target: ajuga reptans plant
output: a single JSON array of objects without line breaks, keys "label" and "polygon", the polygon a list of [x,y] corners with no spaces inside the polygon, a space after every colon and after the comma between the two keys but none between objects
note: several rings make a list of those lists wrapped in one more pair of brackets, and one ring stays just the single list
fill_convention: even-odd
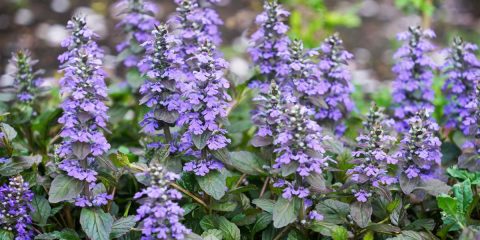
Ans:
[{"label": "ajuga reptans plant", "polygon": [[14,78],[14,85],[16,89],[16,98],[19,102],[24,103],[31,104],[35,99],[39,92],[39,87],[43,81],[39,76],[43,71],[40,70],[34,71],[33,66],[39,61],[31,59],[31,53],[27,50],[21,50],[14,53],[10,61],[13,65],[15,69],[14,73],[12,74]]},{"label": "ajuga reptans plant", "polygon": [[81,206],[104,205],[110,196],[104,193],[93,196],[90,190],[95,187],[98,173],[94,169],[99,157],[107,152],[111,148],[102,131],[107,126],[107,107],[103,101],[108,97],[104,78],[106,74],[102,69],[103,52],[94,41],[95,34],[87,27],[85,19],[80,17],[74,17],[66,24],[72,35],[62,42],[62,46],[68,50],[58,57],[62,64],[60,68],[64,75],[60,81],[62,94],[66,97],[61,105],[64,111],[58,122],[64,126],[60,134],[63,140],[56,153],[62,160],[58,167],[68,175],[81,181],[85,181],[88,185],[81,196],[76,201],[76,205]]},{"label": "ajuga reptans plant", "polygon": [[428,40],[436,36],[432,30],[423,30],[419,27],[410,27],[407,32],[402,33],[397,36],[398,40],[403,41],[403,45],[398,49],[394,56],[396,62],[392,69],[396,76],[392,86],[393,92],[393,97],[394,115],[397,122],[396,127],[398,131],[408,130],[408,120],[421,110],[426,109],[429,113],[433,112],[433,103],[434,93],[432,87],[435,66],[432,60],[428,55],[435,47]]}]

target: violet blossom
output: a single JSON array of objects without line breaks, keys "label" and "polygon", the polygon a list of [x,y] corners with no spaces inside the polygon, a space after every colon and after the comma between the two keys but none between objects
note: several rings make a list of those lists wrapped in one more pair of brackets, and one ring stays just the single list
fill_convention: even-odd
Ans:
[{"label": "violet blossom", "polygon": [[257,105],[255,110],[253,111],[252,122],[257,125],[258,129],[254,136],[252,140],[252,145],[256,147],[260,147],[267,146],[273,144],[273,140],[277,135],[277,127],[282,113],[281,106],[282,108],[281,102],[280,91],[278,87],[274,81],[272,81],[269,92],[261,92],[258,96],[253,99]]},{"label": "violet blossom", "polygon": [[178,205],[177,201],[182,198],[182,194],[175,189],[170,188],[169,184],[177,179],[179,176],[173,173],[169,172],[163,167],[159,165],[154,165],[149,168],[149,174],[151,178],[151,185],[134,195],[134,197],[141,205],[137,210],[136,220],[140,222],[140,227],[142,231],[142,239],[146,240],[157,239],[184,239],[187,235],[191,233],[191,230],[186,228],[181,222],[184,212],[183,208]]},{"label": "violet blossom", "polygon": [[15,52],[10,60],[10,64],[14,65],[14,70],[13,74],[14,82],[14,86],[16,89],[16,94],[17,100],[23,103],[29,103],[33,102],[36,96],[39,92],[39,87],[42,83],[42,79],[38,76],[44,71],[40,70],[34,71],[33,66],[37,64],[39,60],[34,60],[31,58],[31,54],[28,50]]},{"label": "violet blossom", "polygon": [[256,23],[259,27],[257,31],[251,36],[250,45],[248,51],[255,65],[259,67],[260,72],[264,78],[254,82],[249,86],[261,88],[259,90],[266,92],[268,91],[269,81],[274,80],[282,89],[283,85],[283,80],[282,76],[288,74],[288,68],[286,64],[289,55],[288,46],[290,41],[287,35],[289,27],[284,23],[287,19],[290,13],[281,7],[277,0],[270,1],[264,0],[264,11],[256,17]]},{"label": "violet blossom", "polygon": [[145,43],[146,53],[144,58],[139,64],[140,68],[144,70],[144,76],[146,80],[140,88],[140,92],[143,96],[140,103],[149,107],[149,112],[145,115],[141,125],[145,132],[152,134],[166,126],[172,126],[175,124],[179,114],[178,113],[181,103],[181,95],[177,88],[177,83],[175,79],[175,70],[172,65],[171,61],[171,57],[176,55],[172,50],[175,41],[167,31],[166,25],[161,25],[152,31],[153,38]]},{"label": "violet blossom", "polygon": [[476,45],[463,41],[460,37],[455,38],[451,47],[448,51],[447,61],[443,69],[443,70],[448,77],[442,90],[445,94],[448,101],[444,109],[445,116],[447,117],[447,127],[459,127],[462,132],[466,135],[471,135],[477,123],[475,117],[476,107],[474,106],[476,101],[476,87],[479,83],[480,75],[480,62],[475,55],[475,51],[479,48]]},{"label": "violet blossom", "polygon": [[[60,134],[63,140],[56,152],[62,160],[58,167],[69,176],[88,183],[91,190],[94,186],[97,179],[97,173],[94,169],[98,157],[104,154],[109,150],[110,146],[105,137],[102,130],[106,127],[108,118],[107,113],[108,108],[103,101],[107,98],[105,79],[106,74],[102,68],[103,52],[94,41],[95,35],[86,25],[85,19],[80,17],[74,17],[67,23],[67,29],[71,31],[71,35],[61,43],[68,50],[58,57],[62,64],[60,69],[64,74],[60,81],[61,93],[65,98],[62,104],[63,114],[58,121],[64,126]],[[92,204],[96,197],[84,191],[84,195],[78,199],[78,206],[90,205],[84,201],[85,197]]]},{"label": "violet blossom", "polygon": [[375,188],[379,188],[390,185],[397,182],[397,179],[389,174],[389,168],[393,165],[397,164],[398,160],[391,155],[390,151],[393,147],[396,141],[395,137],[389,134],[388,129],[393,125],[390,121],[386,119],[382,111],[373,103],[368,115],[367,120],[364,124],[364,132],[356,139],[358,143],[358,149],[353,153],[354,159],[352,162],[355,166],[348,170],[346,174],[350,175],[350,180],[358,187],[352,190],[358,202],[367,202],[369,198],[373,193]]},{"label": "violet blossom", "polygon": [[354,105],[351,96],[353,90],[353,86],[351,82],[351,75],[348,69],[348,61],[352,59],[353,55],[344,49],[343,42],[339,37],[337,33],[325,39],[320,47],[321,53],[319,58],[318,67],[324,81],[320,81],[317,90],[319,94],[324,90],[323,97],[316,97],[311,100],[313,104],[317,106],[315,113],[315,118],[323,124],[331,125],[338,135],[342,135],[347,128],[342,121],[347,118],[349,113],[353,110]]},{"label": "violet blossom", "polygon": [[432,87],[433,78],[434,76],[433,71],[436,67],[433,61],[428,55],[435,47],[428,40],[435,37],[434,31],[428,30],[423,30],[419,27],[410,27],[407,32],[402,33],[398,35],[397,40],[404,41],[403,45],[398,49],[394,56],[397,61],[391,70],[396,74],[396,78],[392,85],[393,91],[393,99],[394,113],[397,123],[396,128],[400,131],[408,129],[408,119],[414,116],[419,110],[426,109],[429,113],[434,111],[432,102],[434,97],[434,93]]},{"label": "violet blossom", "polygon": [[427,180],[433,178],[440,178],[440,167],[442,154],[440,150],[441,143],[438,137],[435,135],[439,128],[437,124],[430,119],[426,109],[417,113],[417,115],[409,119],[409,130],[404,136],[399,150],[395,155],[396,159],[398,159],[401,166],[401,174],[403,174],[409,179],[418,178],[422,180]]},{"label": "violet blossom", "polygon": [[480,85],[477,84],[476,91],[476,100],[469,103],[465,110],[472,113],[471,117],[475,119],[475,124],[470,124],[467,137],[465,142],[461,147],[463,152],[462,153],[458,160],[458,166],[461,168],[465,168],[473,172],[480,171]]},{"label": "violet blossom", "polygon": [[137,65],[141,57],[144,53],[144,48],[140,45],[147,41],[151,38],[151,33],[154,28],[154,26],[160,23],[155,19],[154,14],[156,10],[156,6],[149,1],[139,0],[119,0],[115,6],[116,8],[120,8],[125,16],[117,25],[117,28],[121,28],[126,37],[121,43],[116,46],[116,50],[122,54],[123,60],[123,64],[127,67],[133,67]]},{"label": "violet blossom", "polygon": [[2,204],[0,204],[0,229],[13,233],[15,237],[15,240],[29,240],[34,238],[33,229],[31,229],[32,221],[30,214],[34,210],[31,204],[34,194],[29,189],[29,184],[23,180],[22,176],[9,178],[9,181],[0,187],[0,200]]}]

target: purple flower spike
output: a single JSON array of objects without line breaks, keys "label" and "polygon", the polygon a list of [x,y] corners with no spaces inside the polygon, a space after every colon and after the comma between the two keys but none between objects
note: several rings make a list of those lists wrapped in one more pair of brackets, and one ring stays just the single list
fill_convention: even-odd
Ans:
[{"label": "purple flower spike", "polygon": [[388,173],[389,165],[397,164],[398,160],[391,156],[389,152],[392,148],[396,141],[395,137],[388,134],[387,130],[390,126],[390,121],[387,121],[382,111],[374,104],[373,104],[368,115],[367,121],[364,124],[364,133],[357,138],[358,148],[353,154],[355,166],[347,171],[351,181],[359,188],[352,190],[358,201],[363,202],[368,201],[368,197],[374,193],[372,189],[390,185],[397,182],[397,178],[392,176]]},{"label": "purple flower spike", "polygon": [[162,240],[175,239],[184,239],[187,235],[191,233],[191,230],[186,228],[181,222],[184,212],[183,208],[178,205],[177,201],[182,198],[182,194],[176,190],[169,187],[169,184],[177,179],[178,175],[168,172],[161,165],[159,165],[149,167],[149,174],[151,178],[151,185],[135,195],[134,198],[138,200],[141,205],[137,210],[136,220],[140,222],[140,227],[142,230],[142,240],[147,240],[158,239]]},{"label": "purple flower spike", "polygon": [[[325,90],[322,98],[318,97],[311,99],[313,105],[317,107],[315,114],[315,118],[321,122],[324,122],[332,125],[338,135],[342,135],[345,127],[341,120],[344,120],[352,110],[354,106],[351,96],[353,90],[353,86],[351,83],[351,75],[348,69],[348,61],[352,59],[353,55],[344,49],[343,42],[339,37],[338,34],[334,34],[325,40],[321,47],[321,53],[318,65],[319,70],[322,75],[323,81],[319,81],[317,85],[318,91],[319,93]],[[324,99],[321,101],[317,99]]]},{"label": "purple flower spike", "polygon": [[140,88],[140,92],[143,96],[140,103],[149,107],[150,111],[145,115],[141,125],[145,132],[152,134],[165,126],[174,125],[178,117],[178,112],[181,105],[181,96],[177,88],[177,83],[175,79],[175,75],[176,71],[171,62],[176,60],[170,56],[176,56],[172,49],[174,42],[173,36],[169,34],[165,25],[159,25],[151,34],[155,37],[145,43],[147,51],[144,59],[140,62],[139,67],[143,70],[146,81]]},{"label": "purple flower spike", "polygon": [[430,120],[428,114],[425,110],[420,112],[409,120],[410,129],[401,142],[401,146],[398,152],[395,154],[402,168],[402,173],[406,174],[407,179],[411,179],[419,177],[422,180],[427,180],[433,178],[440,178],[440,164],[442,155],[440,149],[441,142],[435,135],[439,128],[437,124]]},{"label": "purple flower spike", "polygon": [[116,46],[117,52],[125,52],[123,63],[126,67],[133,67],[137,65],[141,57],[144,53],[144,49],[140,45],[151,39],[151,32],[154,28],[154,26],[160,23],[154,18],[153,13],[156,9],[156,7],[152,2],[141,0],[120,0],[116,5],[117,8],[124,9],[125,17],[117,24],[117,28],[121,28],[126,35],[126,39]]},{"label": "purple flower spike", "polygon": [[34,71],[33,66],[39,61],[31,59],[31,53],[27,50],[25,51],[19,51],[14,54],[13,55],[10,61],[15,68],[13,74],[14,82],[14,86],[16,89],[17,100],[23,103],[29,103],[33,102],[35,98],[39,91],[39,87],[42,83],[42,79],[38,76],[43,72],[42,70]]},{"label": "purple flower spike", "polygon": [[256,110],[253,113],[252,120],[254,124],[258,126],[258,130],[251,142],[253,146],[257,147],[261,147],[266,146],[273,144],[273,139],[278,135],[277,128],[279,122],[279,118],[282,114],[280,92],[278,87],[273,80],[269,88],[271,89],[267,92],[261,92],[254,100],[257,104]]},{"label": "purple flower spike", "polygon": [[471,124],[468,132],[467,139],[462,147],[463,152],[458,161],[458,166],[461,168],[465,168],[473,172],[480,171],[480,85],[477,85],[476,90],[476,101],[471,102],[467,108],[469,112],[474,113],[471,117],[475,118],[476,124]]},{"label": "purple flower spike", "polygon": [[405,42],[397,51],[394,56],[397,61],[392,70],[396,74],[396,78],[393,84],[393,97],[394,113],[397,123],[396,128],[400,131],[408,130],[408,119],[415,116],[418,111],[425,109],[430,113],[434,111],[432,102],[434,97],[434,93],[432,87],[433,78],[434,76],[433,71],[436,67],[433,61],[428,55],[435,47],[428,41],[436,35],[430,30],[423,30],[419,27],[410,27],[408,32],[402,33],[398,35],[398,39]]},{"label": "purple flower spike", "polygon": [[95,35],[87,26],[84,18],[74,17],[67,23],[67,28],[73,34],[62,42],[62,46],[69,50],[58,57],[62,64],[60,68],[64,75],[60,81],[62,95],[66,96],[61,106],[64,112],[59,121],[63,126],[60,136],[64,139],[56,152],[62,160],[59,166],[66,174],[79,180],[88,182],[92,189],[95,185],[97,172],[94,170],[96,158],[106,153],[111,148],[103,133],[102,129],[106,127],[108,118],[107,113],[108,108],[103,101],[107,98],[106,84],[104,80],[106,75],[102,68],[103,53],[93,39]]},{"label": "purple flower spike", "polygon": [[0,185],[0,200],[2,204],[0,204],[0,228],[14,234],[16,240],[28,240],[33,239],[33,231],[30,227],[33,225],[30,213],[34,210],[30,203],[32,202],[34,194],[29,189],[29,184],[23,180],[21,176],[9,178],[8,184]]},{"label": "purple flower spike", "polygon": [[287,19],[290,13],[282,8],[276,0],[273,1],[264,1],[264,12],[257,16],[256,23],[259,27],[257,31],[251,36],[250,42],[250,47],[248,51],[255,65],[259,66],[260,73],[264,76],[265,80],[255,82],[251,84],[251,87],[257,87],[264,92],[268,92],[269,81],[276,79],[278,86],[283,86],[283,80],[282,76],[288,75],[288,66],[286,63],[289,54],[288,47],[290,41],[287,35],[289,27],[284,23]]},{"label": "purple flower spike", "polygon": [[442,90],[446,93],[446,95],[448,102],[444,109],[444,112],[447,118],[447,127],[458,127],[466,135],[476,134],[471,131],[475,129],[476,121],[475,117],[476,107],[476,87],[479,83],[480,75],[480,62],[475,55],[475,51],[479,48],[475,45],[464,41],[458,37],[454,39],[452,46],[448,51],[448,56],[447,61],[443,69],[445,73],[448,77]]}]

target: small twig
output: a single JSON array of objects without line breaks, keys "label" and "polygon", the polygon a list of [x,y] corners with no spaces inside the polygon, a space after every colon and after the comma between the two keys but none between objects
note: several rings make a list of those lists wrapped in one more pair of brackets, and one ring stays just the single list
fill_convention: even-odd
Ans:
[{"label": "small twig", "polygon": [[286,226],[284,229],[281,230],[283,231],[279,232],[277,236],[274,236],[276,237],[272,240],[278,240],[290,229],[291,225]]},{"label": "small twig", "polygon": [[185,189],[175,183],[170,183],[170,187],[171,186],[187,195],[193,199],[201,205],[207,209],[209,209],[208,205],[201,199],[200,198],[196,196],[192,193]]},{"label": "small twig", "polygon": [[262,197],[266,190],[268,184],[270,180],[270,177],[267,177],[265,181],[263,186],[262,187],[259,197],[259,198]]}]

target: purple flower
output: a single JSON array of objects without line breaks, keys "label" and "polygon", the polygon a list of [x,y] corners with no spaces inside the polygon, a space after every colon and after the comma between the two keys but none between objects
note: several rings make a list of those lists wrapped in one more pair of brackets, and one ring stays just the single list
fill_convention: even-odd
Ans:
[{"label": "purple flower", "polygon": [[13,55],[10,61],[14,68],[13,76],[14,80],[14,86],[16,89],[17,100],[23,103],[32,103],[39,91],[39,87],[42,81],[42,79],[38,76],[44,71],[38,70],[34,72],[33,67],[38,61],[31,58],[31,53],[27,50],[23,51],[19,51],[14,54]]},{"label": "purple flower", "polygon": [[444,73],[448,77],[443,88],[448,102],[444,109],[444,112],[447,118],[447,126],[452,127],[459,127],[462,132],[466,135],[476,134],[472,132],[476,127],[476,118],[475,113],[477,109],[476,104],[476,86],[478,85],[480,77],[480,62],[475,55],[475,51],[479,48],[475,45],[464,41],[458,37],[454,39],[451,48],[447,50],[448,56],[447,61],[443,69]]},{"label": "purple flower", "polygon": [[321,53],[318,64],[319,71],[323,80],[317,83],[318,93],[326,91],[320,95],[323,97],[316,97],[310,100],[312,104],[316,106],[315,114],[315,118],[321,122],[327,122],[333,125],[337,134],[342,135],[345,127],[341,120],[345,119],[352,110],[354,106],[351,96],[353,90],[353,86],[350,81],[351,75],[347,67],[348,61],[352,59],[353,55],[344,49],[342,41],[336,33],[325,40],[321,47]]},{"label": "purple flower", "polygon": [[419,110],[425,109],[429,112],[433,112],[433,106],[432,102],[434,97],[434,93],[432,88],[433,76],[434,78],[433,70],[436,68],[434,63],[428,55],[435,47],[428,41],[436,35],[430,30],[422,31],[421,27],[410,27],[408,32],[402,33],[398,35],[398,39],[405,42],[397,51],[394,56],[397,61],[391,70],[396,74],[396,78],[392,85],[393,89],[393,95],[394,115],[397,121],[396,129],[402,131],[408,129],[408,119],[414,116]]},{"label": "purple flower", "polygon": [[290,41],[287,35],[288,27],[284,22],[286,21],[289,15],[289,12],[283,9],[276,0],[272,1],[264,1],[264,12],[257,16],[256,23],[259,27],[257,31],[251,36],[250,45],[248,51],[255,65],[259,66],[260,73],[263,75],[264,79],[260,81],[253,82],[250,86],[259,88],[264,92],[268,91],[269,80],[270,81],[274,79],[279,86],[283,86],[282,82],[283,80],[282,76],[288,74],[288,68],[286,62],[289,54],[288,47]]},{"label": "purple flower", "polygon": [[21,176],[9,178],[8,184],[0,185],[0,200],[2,204],[0,204],[0,227],[5,230],[14,234],[16,240],[28,240],[33,239],[33,231],[30,227],[32,226],[32,221],[30,213],[34,210],[30,203],[33,201],[33,194],[29,189],[29,184],[23,180]]},{"label": "purple flower", "polygon": [[141,125],[145,132],[152,134],[165,126],[174,125],[178,117],[178,112],[182,104],[181,95],[178,90],[175,78],[176,71],[171,62],[176,60],[170,56],[176,56],[171,47],[175,44],[171,34],[168,33],[165,25],[160,25],[152,32],[153,38],[145,43],[147,51],[144,58],[139,64],[139,67],[142,71],[146,80],[144,84],[140,87],[140,92],[143,96],[140,103],[149,107],[149,112],[145,115]]},{"label": "purple flower", "polygon": [[116,46],[117,52],[122,52],[123,62],[126,67],[133,67],[137,65],[141,56],[144,54],[144,50],[140,45],[149,40],[151,37],[150,33],[159,22],[154,18],[153,13],[156,9],[155,5],[149,1],[139,0],[119,0],[115,7],[121,9],[125,16],[117,25],[117,28],[121,28],[124,33],[125,33],[126,37],[121,43]]},{"label": "purple flower", "polygon": [[324,219],[324,216],[316,211],[314,210],[313,210],[309,212],[309,216],[308,214],[310,220],[321,221],[325,220]]},{"label": "purple flower", "polygon": [[471,124],[468,133],[467,138],[465,142],[462,147],[462,154],[458,160],[458,166],[461,168],[465,168],[473,172],[480,170],[480,85],[477,84],[476,91],[475,90],[476,97],[476,101],[472,101],[468,107],[468,111],[472,113],[471,117],[475,118],[477,124]]},{"label": "purple flower", "polygon": [[256,104],[256,108],[253,112],[252,119],[253,123],[258,126],[258,130],[251,142],[253,146],[258,147],[267,146],[272,144],[274,137],[278,136],[277,127],[279,122],[279,118],[282,114],[280,92],[278,87],[273,80],[269,91],[265,92],[260,92],[259,96],[258,96],[253,99]]},{"label": "purple flower", "polygon": [[310,193],[309,189],[302,186],[295,186],[298,185],[298,182],[292,182],[294,183],[281,179],[280,179],[272,186],[276,187],[283,188],[282,195],[284,199],[290,200],[294,197],[296,197],[302,199],[306,199],[310,194]]},{"label": "purple flower", "polygon": [[178,178],[177,175],[166,171],[162,166],[158,165],[149,167],[149,174],[151,178],[151,185],[140,192],[136,194],[134,198],[138,200],[141,205],[137,210],[136,220],[140,222],[140,227],[142,230],[142,239],[146,240],[157,239],[184,239],[186,235],[191,233],[191,230],[186,228],[181,222],[184,211],[176,202],[182,198],[181,193],[176,190],[169,187],[169,183]]},{"label": "purple flower", "polygon": [[383,186],[387,186],[397,182],[397,178],[390,176],[388,170],[391,165],[397,164],[398,160],[390,155],[390,151],[393,147],[396,141],[395,137],[388,134],[389,126],[382,111],[373,103],[368,115],[367,120],[364,124],[364,133],[357,138],[358,146],[357,150],[353,153],[354,161],[353,159],[354,167],[346,171],[352,182],[354,182],[358,189],[352,190],[358,201],[365,202],[368,200],[368,196],[371,196],[374,188],[378,188]]},{"label": "purple flower", "polygon": [[56,152],[63,160],[58,167],[70,176],[82,181],[88,182],[91,187],[95,186],[96,178],[95,166],[96,158],[107,152],[110,146],[101,130],[106,127],[108,118],[107,113],[108,108],[103,102],[107,97],[106,85],[104,80],[106,75],[102,68],[103,53],[93,39],[95,35],[87,26],[84,18],[74,17],[68,22],[67,27],[71,32],[71,36],[64,40],[61,44],[68,50],[59,57],[62,64],[60,68],[64,75],[60,81],[62,94],[65,98],[62,104],[63,114],[58,121],[64,126],[60,134],[63,140]]},{"label": "purple flower", "polygon": [[440,150],[441,142],[435,135],[438,130],[438,125],[429,119],[428,113],[425,110],[420,112],[409,120],[409,130],[405,135],[401,143],[400,149],[396,154],[400,164],[402,174],[405,174],[408,179],[419,177],[423,180],[431,178],[440,178],[440,166],[442,154]]},{"label": "purple flower", "polygon": [[218,161],[214,160],[201,160],[197,161],[192,161],[188,162],[184,165],[183,170],[187,172],[192,172],[196,175],[199,176],[203,176],[207,175],[210,171],[215,170],[220,170],[224,167],[222,163]]}]

